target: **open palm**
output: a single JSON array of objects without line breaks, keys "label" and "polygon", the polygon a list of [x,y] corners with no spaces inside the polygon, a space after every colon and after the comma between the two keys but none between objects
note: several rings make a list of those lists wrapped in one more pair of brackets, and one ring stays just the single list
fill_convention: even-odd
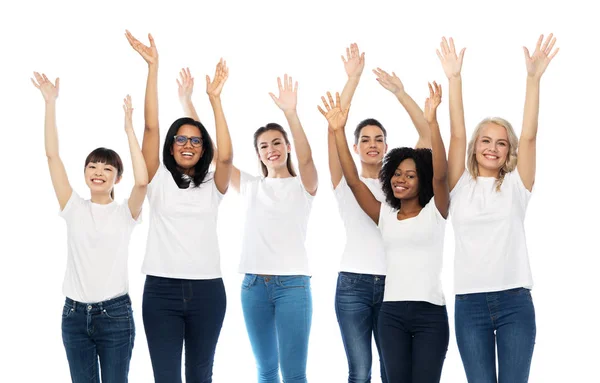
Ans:
[{"label": "open palm", "polygon": [[127,29],[125,35],[132,48],[140,54],[149,65],[156,64],[158,63],[158,52],[153,38],[151,34],[148,34],[148,38],[151,46],[147,46],[134,37]]},{"label": "open palm", "polygon": [[463,48],[457,56],[454,42],[452,38],[449,39],[449,44],[445,37],[443,37],[440,46],[440,50],[436,50],[437,55],[441,62],[445,73],[448,78],[456,77],[460,75],[462,67],[463,59],[466,48]]},{"label": "open palm", "polygon": [[228,69],[225,61],[221,58],[215,69],[215,74],[212,82],[207,74],[206,78],[206,82],[207,86],[206,90],[207,94],[211,97],[219,97],[223,87],[228,77]]},{"label": "open palm", "polygon": [[523,47],[525,56],[527,72],[528,76],[540,79],[550,62],[558,52],[560,48],[557,48],[552,52],[556,39],[551,33],[543,43],[544,36],[540,34],[535,50],[531,56],[527,47]]},{"label": "open palm", "polygon": [[349,111],[349,107],[343,110],[341,106],[340,96],[338,92],[336,92],[336,98],[335,103],[330,92],[327,92],[327,95],[329,102],[323,96],[321,97],[325,110],[318,106],[318,109],[321,113],[327,120],[331,129],[336,130],[342,129],[346,124],[347,119]]},{"label": "open palm", "polygon": [[191,100],[192,94],[193,93],[194,79],[192,76],[189,68],[182,68],[179,75],[179,79],[176,79],[178,86],[178,95],[180,100]]},{"label": "open palm", "polygon": [[295,110],[297,103],[297,95],[298,83],[293,84],[292,77],[285,74],[284,76],[283,85],[281,80],[278,76],[279,97],[276,97],[273,93],[269,93],[269,94],[278,107],[285,112]]},{"label": "open palm", "polygon": [[438,85],[434,80],[432,88],[431,83],[428,83],[430,95],[426,100],[424,111],[424,116],[428,123],[434,122],[436,119],[436,111],[441,102],[442,96],[442,89],[441,85]]},{"label": "open palm", "polygon": [[385,71],[379,68],[373,70],[373,73],[377,76],[376,80],[386,89],[391,92],[395,94],[399,92],[404,92],[404,85],[393,71],[391,75]]},{"label": "open palm", "polygon": [[344,67],[348,77],[358,77],[361,75],[364,68],[365,61],[364,60],[364,52],[361,54],[358,47],[356,43],[354,43],[348,48],[346,48],[346,58],[342,55],[341,57],[344,63]]},{"label": "open palm", "polygon": [[35,81],[32,77],[31,81],[36,88],[40,90],[46,102],[56,100],[58,96],[59,90],[59,78],[56,79],[54,84],[47,78],[45,74],[41,74],[37,72],[34,72]]}]

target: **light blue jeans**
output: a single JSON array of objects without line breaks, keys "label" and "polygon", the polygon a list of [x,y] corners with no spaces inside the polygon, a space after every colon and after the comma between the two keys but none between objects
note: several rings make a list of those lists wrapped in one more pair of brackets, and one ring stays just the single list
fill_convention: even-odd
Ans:
[{"label": "light blue jeans", "polygon": [[309,338],[312,315],[312,298],[310,286],[310,277],[298,275],[292,276],[263,276],[252,274],[246,274],[242,284],[241,300],[245,322],[250,341],[257,365],[259,383],[280,383],[279,369],[281,365],[281,375],[285,383],[307,383],[306,370]]}]

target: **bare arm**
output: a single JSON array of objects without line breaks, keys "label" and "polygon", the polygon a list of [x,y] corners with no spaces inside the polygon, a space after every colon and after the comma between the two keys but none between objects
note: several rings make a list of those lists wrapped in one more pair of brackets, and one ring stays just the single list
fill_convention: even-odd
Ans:
[{"label": "bare arm", "polygon": [[146,195],[148,182],[148,173],[142,152],[133,128],[132,117],[133,110],[130,96],[128,95],[124,100],[123,108],[125,113],[125,131],[127,136],[133,168],[134,178],[134,184],[128,201],[128,205],[132,218],[136,221],[141,212],[144,200]]},{"label": "bare arm", "polygon": [[41,91],[45,101],[45,122],[44,126],[45,148],[51,179],[61,211],[64,209],[72,194],[72,188],[69,182],[64,165],[59,155],[59,146],[56,122],[56,100],[58,96],[59,88],[59,79],[57,78],[54,85],[45,75],[34,72],[35,80],[31,79],[34,86]]},{"label": "bare arm", "polygon": [[431,133],[433,172],[433,181],[432,183],[434,195],[434,201],[438,210],[443,217],[447,219],[449,208],[450,200],[448,182],[448,164],[447,164],[445,147],[442,139],[436,114],[437,108],[441,102],[442,94],[442,88],[434,81],[435,92],[430,83],[429,85],[430,95],[426,102],[424,116],[429,125]]},{"label": "bare arm", "polygon": [[329,104],[323,96],[322,99],[325,109],[324,111],[319,105],[318,109],[327,118],[329,125],[334,132],[339,158],[344,176],[348,185],[353,193],[357,201],[365,213],[378,225],[381,204],[373,195],[368,187],[361,180],[355,164],[349,149],[344,129],[347,119],[349,108],[342,110],[341,105],[340,96],[336,92],[336,100],[335,104],[330,93],[328,93]]},{"label": "bare arm", "polygon": [[450,38],[450,46],[444,37],[440,45],[441,50],[435,50],[442,64],[445,74],[449,80],[450,96],[449,104],[450,112],[450,121],[451,135],[448,159],[448,178],[449,190],[453,189],[464,172],[465,168],[466,148],[466,134],[462,94],[462,86],[461,71],[465,48],[462,49],[459,55],[456,54],[454,43],[452,38]]},{"label": "bare arm", "polygon": [[536,162],[536,142],[538,126],[539,106],[540,84],[541,78],[551,60],[558,52],[558,48],[552,53],[556,40],[551,33],[542,46],[543,35],[539,37],[534,54],[530,57],[528,49],[524,47],[525,56],[527,68],[527,80],[523,122],[521,136],[519,142],[517,167],[522,181],[525,187],[531,192],[535,180]]},{"label": "bare arm", "polygon": [[377,81],[386,89],[394,94],[400,103],[409,115],[416,129],[419,136],[418,140],[415,146],[417,148],[431,148],[431,136],[429,126],[423,115],[423,111],[410,95],[406,91],[401,81],[395,73],[390,74],[378,67],[377,69],[372,71],[377,75]]},{"label": "bare arm", "polygon": [[211,83],[209,76],[206,76],[207,88],[207,92],[213,109],[216,128],[216,138],[218,150],[215,154],[216,159],[215,164],[216,168],[214,176],[215,183],[219,191],[223,194],[225,194],[229,186],[232,173],[233,150],[229,131],[223,110],[220,95],[223,87],[228,77],[228,69],[225,62],[221,59],[216,68],[215,75]]},{"label": "bare arm", "polygon": [[[346,48],[346,58],[342,54],[342,58],[348,78],[341,95],[341,105],[349,107],[356,89],[359,83],[362,72],[364,68],[364,52],[360,54],[357,44],[353,43],[349,48]],[[334,133],[330,127],[328,130],[328,157],[331,180],[334,189],[337,187],[343,175],[337,152]]]},{"label": "bare arm", "polygon": [[303,185],[307,192],[314,196],[317,190],[318,182],[317,170],[312,157],[312,152],[307,138],[303,129],[296,111],[297,97],[297,90],[298,86],[297,82],[293,85],[292,77],[284,74],[284,85],[278,77],[279,92],[279,98],[272,93],[270,95],[274,101],[283,112],[290,127],[295,148],[298,162],[300,177]]},{"label": "bare arm", "polygon": [[152,180],[157,171],[160,164],[159,153],[160,134],[159,131],[158,106],[158,92],[157,88],[158,76],[158,52],[154,40],[150,34],[148,35],[150,46],[146,46],[138,40],[128,31],[126,31],[126,36],[130,44],[144,59],[148,65],[148,74],[146,88],[144,110],[145,127],[142,144],[142,152],[147,166],[149,183]]}]

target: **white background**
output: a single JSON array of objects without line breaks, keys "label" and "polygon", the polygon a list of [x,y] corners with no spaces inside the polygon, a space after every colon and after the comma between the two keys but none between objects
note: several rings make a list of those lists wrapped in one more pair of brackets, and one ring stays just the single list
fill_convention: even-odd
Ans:
[{"label": "white background", "polygon": [[[535,284],[533,292],[538,330],[530,382],[590,382],[598,362],[597,256],[597,159],[600,137],[597,113],[599,27],[590,2],[564,1],[555,6],[546,1],[511,2],[378,2],[325,1],[313,4],[306,1],[238,1],[152,2],[146,1],[63,2],[41,1],[3,2],[0,11],[1,46],[0,75],[0,120],[3,131],[1,158],[2,228],[0,246],[2,309],[0,382],[69,381],[68,367],[61,339],[62,280],[66,262],[66,232],[49,178],[43,146],[43,98],[28,80],[34,70],[62,80],[57,115],[62,157],[73,187],[84,196],[88,195],[83,176],[84,157],[96,147],[107,146],[121,154],[126,168],[124,178],[116,190],[117,200],[125,198],[133,182],[130,159],[123,127],[122,98],[129,93],[133,97],[135,129],[141,141],[146,65],[123,37],[126,28],[145,43],[147,32],[153,32],[160,55],[159,92],[161,139],[173,120],[181,116],[175,80],[180,68],[188,65],[197,79],[194,100],[203,123],[214,133],[214,121],[204,88],[204,74],[212,74],[220,56],[226,59],[231,71],[222,96],[235,151],[234,164],[248,172],[258,172],[251,137],[256,128],[272,121],[284,124],[284,117],[267,94],[276,91],[276,77],[287,72],[299,81],[298,112],[311,144],[320,177],[319,195],[314,202],[307,243],[313,274],[314,311],[307,374],[310,382],[344,382],[347,378],[346,360],[334,312],[335,284],[344,235],[329,181],[326,147],[326,124],[316,107],[326,90],[341,91],[346,78],[340,56],[353,41],[366,53],[366,67],[352,105],[350,127],[367,117],[378,118],[388,130],[390,148],[417,142],[411,121],[391,94],[378,85],[370,69],[378,66],[398,74],[410,94],[422,105],[427,93],[427,81],[439,80],[447,93],[438,117],[448,144],[447,82],[435,53],[442,35],[454,37],[458,48],[467,46],[463,70],[465,113],[469,133],[480,119],[492,115],[506,117],[520,133],[526,70],[521,46],[527,45],[532,52],[539,34],[554,32],[561,51],[550,65],[542,81],[536,184],[525,224]],[[214,364],[214,382],[255,382],[255,368],[240,309],[238,264],[242,226],[240,201],[232,190],[222,203],[218,227],[228,306]],[[153,381],[140,309],[144,277],[140,272],[146,241],[148,208],[143,211],[144,223],[135,230],[130,247],[130,287],[137,332],[130,373],[131,382]],[[453,234],[449,224],[446,237],[444,279],[450,317],[451,339],[441,381],[466,382],[454,337],[452,284]],[[379,375],[375,357],[373,375]]]}]

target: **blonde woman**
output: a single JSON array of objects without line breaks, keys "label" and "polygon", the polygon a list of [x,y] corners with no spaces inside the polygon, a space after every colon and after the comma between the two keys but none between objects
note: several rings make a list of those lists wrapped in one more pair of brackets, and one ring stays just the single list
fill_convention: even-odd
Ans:
[{"label": "blonde woman", "polygon": [[[510,123],[500,118],[488,118],[479,123],[467,147],[463,108],[461,70],[465,48],[457,55],[453,40],[448,41],[444,38],[437,53],[449,82],[450,100],[451,137],[448,159],[451,204],[450,214],[455,234],[455,318],[456,338],[468,381],[480,383],[494,382],[527,383],[536,335],[535,313],[530,292],[533,284],[529,263],[524,228],[525,214],[535,180],[536,142],[538,123],[540,80],[548,65],[559,49],[553,50],[556,40],[551,34],[545,41],[541,35],[532,56],[524,46],[527,72],[527,82],[523,124],[519,140]],[[498,352],[498,379],[496,372],[496,348]]]}]

